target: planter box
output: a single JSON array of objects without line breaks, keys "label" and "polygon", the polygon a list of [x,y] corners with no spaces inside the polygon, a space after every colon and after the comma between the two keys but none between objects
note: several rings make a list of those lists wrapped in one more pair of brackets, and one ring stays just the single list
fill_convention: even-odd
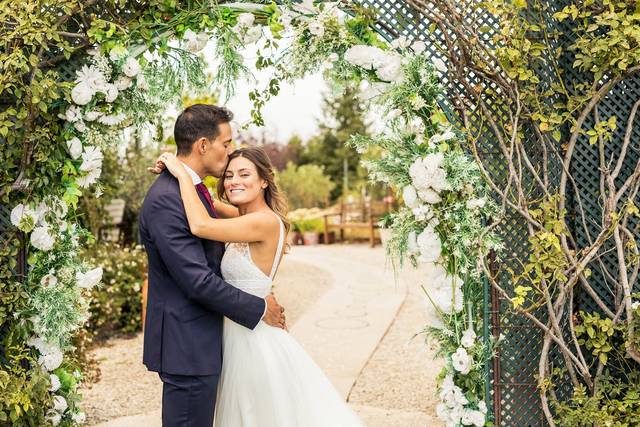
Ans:
[{"label": "planter box", "polygon": [[316,232],[305,232],[304,234],[303,232],[303,237],[304,245],[317,245],[319,241],[319,234]]},{"label": "planter box", "polygon": [[302,239],[302,235],[300,232],[294,231],[290,231],[287,236],[287,242],[290,246],[297,245],[302,245],[303,243]]}]

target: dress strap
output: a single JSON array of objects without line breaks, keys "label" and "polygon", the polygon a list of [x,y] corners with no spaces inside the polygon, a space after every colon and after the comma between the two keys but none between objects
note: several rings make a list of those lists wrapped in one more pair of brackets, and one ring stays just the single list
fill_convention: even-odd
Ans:
[{"label": "dress strap", "polygon": [[284,225],[280,217],[274,212],[274,214],[277,218],[279,222],[280,226],[280,232],[278,244],[276,253],[270,275],[270,279],[273,280],[276,270],[279,264],[283,247],[284,241],[284,237],[285,232]]}]

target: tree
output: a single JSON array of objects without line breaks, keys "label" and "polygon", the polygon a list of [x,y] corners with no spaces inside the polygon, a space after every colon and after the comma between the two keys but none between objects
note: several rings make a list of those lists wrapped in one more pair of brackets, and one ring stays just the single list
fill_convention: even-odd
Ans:
[{"label": "tree", "polygon": [[328,204],[330,192],[334,189],[335,185],[328,176],[325,175],[322,167],[314,164],[303,165],[298,167],[290,161],[285,169],[277,175],[277,180],[278,184],[288,199],[290,209],[304,208],[309,208],[318,206],[323,207]]},{"label": "tree", "polygon": [[332,200],[339,198],[344,192],[346,187],[354,187],[355,182],[364,183],[362,177],[366,177],[366,173],[360,164],[360,154],[352,147],[346,145],[351,136],[357,134],[368,135],[368,125],[365,120],[363,107],[357,95],[357,88],[347,88],[342,96],[336,97],[324,97],[324,122],[320,124],[320,134],[309,141],[304,148],[300,157],[300,164],[315,164],[320,165],[324,168],[324,172],[337,184],[330,195]]}]

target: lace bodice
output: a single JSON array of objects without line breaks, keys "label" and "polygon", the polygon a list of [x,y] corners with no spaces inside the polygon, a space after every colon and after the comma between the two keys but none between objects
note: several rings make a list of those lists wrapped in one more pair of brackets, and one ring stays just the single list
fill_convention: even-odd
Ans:
[{"label": "lace bodice", "polygon": [[221,271],[223,279],[233,286],[253,295],[263,298],[270,294],[272,285],[272,281],[279,263],[284,242],[284,225],[279,217],[277,216],[280,226],[280,234],[276,254],[269,277],[252,261],[249,244],[244,242],[240,243],[229,243],[227,247],[221,263]]}]

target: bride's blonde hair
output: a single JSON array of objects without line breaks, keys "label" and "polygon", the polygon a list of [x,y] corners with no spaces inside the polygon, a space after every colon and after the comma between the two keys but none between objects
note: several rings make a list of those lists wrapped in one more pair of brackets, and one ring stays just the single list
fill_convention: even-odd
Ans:
[{"label": "bride's blonde hair", "polygon": [[274,168],[266,152],[260,147],[246,147],[235,150],[229,157],[229,161],[222,176],[218,181],[217,186],[217,193],[219,198],[228,201],[225,193],[224,184],[227,167],[233,159],[239,157],[243,157],[252,162],[256,167],[258,176],[266,182],[267,186],[264,190],[264,196],[267,204],[280,218],[284,224],[287,234],[290,229],[290,224],[287,218],[288,206],[286,199],[278,187],[275,181]]}]

